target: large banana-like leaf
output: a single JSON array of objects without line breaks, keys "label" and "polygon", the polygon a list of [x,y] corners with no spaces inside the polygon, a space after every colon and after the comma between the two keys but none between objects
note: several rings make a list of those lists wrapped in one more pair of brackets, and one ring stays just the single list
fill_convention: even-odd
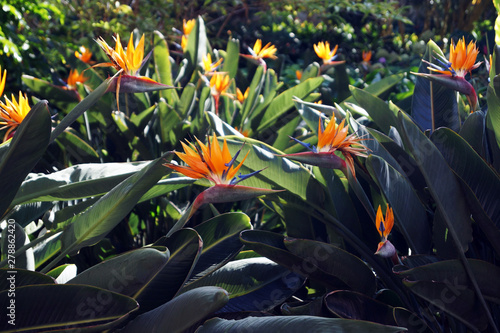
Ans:
[{"label": "large banana-like leaf", "polygon": [[86,111],[99,101],[99,100],[107,91],[113,81],[113,78],[109,78],[104,81],[93,91],[74,107],[60,122],[52,132],[50,136],[50,142],[52,142],[69,126],[76,120]]},{"label": "large banana-like leaf", "polygon": [[146,162],[113,163],[99,164],[80,164],[49,174],[30,174],[27,179],[23,182],[13,202],[14,205],[31,202],[63,200],[72,200],[101,195],[107,192],[124,180],[134,174],[146,167],[151,162]]},{"label": "large banana-like leaf", "polygon": [[228,294],[223,288],[206,286],[191,290],[152,310],[142,314],[136,318],[123,328],[120,332],[125,333],[145,332],[158,333],[166,332],[173,333],[180,333],[185,332],[189,328],[224,306],[229,300]]},{"label": "large banana-like leaf", "polygon": [[[374,96],[379,97],[389,91],[405,77],[405,73],[397,73],[399,74],[394,74],[386,77],[377,82],[373,82],[367,87],[363,89],[365,92],[369,93]],[[341,106],[345,106],[346,103],[354,103],[355,99],[353,95],[344,100],[341,104]]]},{"label": "large banana-like leaf", "polygon": [[[0,291],[2,291],[10,289],[12,281],[15,281],[15,287],[18,288],[23,286],[32,285],[38,285],[55,284],[55,280],[51,277],[47,275],[33,271],[17,268],[0,268]],[[14,279],[11,278],[13,275]]]},{"label": "large banana-like leaf", "polygon": [[379,128],[385,133],[389,133],[390,126],[397,127],[397,119],[394,113],[389,106],[389,105],[379,98],[363,90],[350,86],[351,92],[356,101],[362,108],[366,110],[377,126]]},{"label": "large banana-like leaf", "polygon": [[[423,265],[409,269],[404,269],[404,266],[399,266],[393,270],[394,272],[409,281],[417,281],[440,282],[447,283],[454,286],[457,289],[456,292],[467,289],[472,289],[468,276],[463,266],[459,260],[447,260]],[[500,289],[497,282],[500,278],[500,267],[482,260],[472,259],[468,259],[469,264],[479,285],[481,291],[485,298],[500,305]]]},{"label": "large banana-like leaf", "polygon": [[203,249],[197,262],[185,287],[191,283],[209,274],[222,266],[238,254],[243,246],[239,238],[240,231],[251,229],[250,219],[246,214],[238,212],[233,212],[219,215],[199,225],[194,228],[203,240]]},{"label": "large banana-like leaf", "polygon": [[132,297],[137,292],[159,272],[164,267],[168,260],[170,255],[168,251],[161,251],[155,248],[141,248],[120,255],[111,259],[102,262],[89,268],[67,282],[67,284],[77,284],[90,285]]},{"label": "large banana-like leaf", "polygon": [[215,271],[211,274],[190,284],[187,288],[182,288],[181,293],[203,286],[217,286],[225,289],[229,294],[230,302],[220,311],[225,312],[252,311],[266,311],[281,303],[295,292],[302,284],[302,280],[294,274],[291,274],[286,268],[275,263],[266,258],[251,258],[232,261]]},{"label": "large banana-like leaf", "polygon": [[80,98],[76,90],[68,89],[64,86],[57,86],[50,83],[44,80],[36,78],[32,76],[28,75],[22,75],[22,80],[25,85],[34,93],[39,97],[46,99],[50,99],[51,103],[64,112],[71,109],[79,102]]},{"label": "large banana-like leaf", "polygon": [[[366,295],[360,293],[349,291],[342,290],[329,293],[324,298],[325,307],[337,317],[342,318],[362,320],[388,325],[407,327],[409,332],[432,332],[425,322],[415,314],[401,308],[398,312],[394,307],[378,301]],[[405,319],[404,312],[412,318],[411,322],[406,323]]]},{"label": "large banana-like leaf", "polygon": [[293,97],[296,96],[302,100],[319,87],[324,80],[323,76],[316,78],[309,79],[285,91],[273,99],[271,103],[260,120],[256,132],[259,133],[274,124],[277,120],[280,117],[294,106]]},{"label": "large banana-like leaf", "polygon": [[376,288],[376,283],[375,276],[372,271],[362,260],[346,251],[330,244],[311,240],[284,238],[284,246],[293,254],[299,257],[303,260],[302,267],[307,267],[309,271],[315,269],[340,280],[354,290],[370,295],[374,293]]},{"label": "large banana-like leaf", "polygon": [[164,157],[160,157],[154,161],[137,173],[131,176],[122,182],[101,198],[89,209],[75,217],[64,231],[61,237],[62,249],[62,256],[71,253],[75,253],[80,249],[85,246],[93,245],[106,236],[130,211],[140,198],[164,176],[167,172],[166,168],[162,165],[164,161]]},{"label": "large banana-like leaf", "polygon": [[326,318],[314,316],[271,316],[269,317],[248,317],[244,319],[236,320],[229,320],[217,318],[212,319],[204,323],[197,331],[200,333],[218,333],[220,332],[233,333],[245,331],[262,332],[276,332],[299,333],[307,332],[312,333],[337,332],[348,333],[368,332],[375,333],[381,333],[402,332],[407,330],[402,327],[389,326],[365,321],[335,318]]},{"label": "large banana-like leaf", "polygon": [[[332,245],[309,240],[285,238],[284,236],[262,231],[246,231],[241,233],[241,240],[247,247],[262,255],[299,274],[310,278],[332,288],[338,288],[345,289],[350,288],[370,293],[375,291],[375,278],[372,272],[359,258]],[[354,267],[347,270],[344,267]]]},{"label": "large banana-like leaf", "polygon": [[[456,250],[463,253],[467,251],[469,242],[472,242],[472,233],[470,217],[464,195],[460,185],[456,177],[437,148],[418,128],[406,115],[400,112],[399,117],[402,136],[406,146],[410,149],[416,161],[419,168],[424,176],[430,192],[436,203],[437,209],[442,215],[449,231],[449,237],[455,241],[456,246],[460,246]],[[444,241],[446,235],[441,235]]]},{"label": "large banana-like leaf", "polygon": [[[15,295],[14,326],[9,321],[9,316],[4,317],[0,323],[0,332],[21,332],[42,330],[77,329],[81,332],[100,332],[113,327],[138,308],[137,302],[129,297],[95,287],[80,285],[63,285],[50,284],[46,285],[32,285],[16,288]],[[0,306],[4,309],[8,309],[13,299],[6,294],[10,291],[6,290],[0,293]]]},{"label": "large banana-like leaf", "polygon": [[[154,47],[153,52],[155,73],[157,78],[157,82],[171,86],[175,85],[174,84],[172,75],[172,71],[170,59],[170,53],[168,45],[166,40],[162,33],[158,31],[154,31]],[[159,91],[160,97],[164,98],[168,101],[170,105],[174,105],[179,99],[179,98],[175,89],[168,89]]]},{"label": "large banana-like leaf", "polygon": [[408,180],[384,160],[378,156],[372,155],[366,161],[367,168],[386,198],[388,202],[393,209],[397,226],[404,236],[413,253],[427,254],[431,248],[431,227],[427,217],[426,209],[418,197]]},{"label": "large banana-like leaf", "polygon": [[238,68],[239,57],[240,49],[240,43],[238,39],[233,38],[229,38],[226,49],[225,53],[223,66],[221,71],[228,73],[230,78],[235,78],[237,74]]},{"label": "large banana-like leaf", "polygon": [[13,255],[13,251],[17,251],[24,245],[28,244],[30,241],[28,236],[23,228],[13,220],[9,218],[7,227],[1,231],[1,235],[2,237],[0,241],[1,247],[1,260],[8,262],[8,267],[13,268],[21,268],[29,270],[35,270],[35,260],[34,258],[33,249],[30,248],[16,256]]},{"label": "large banana-like leaf", "polygon": [[285,189],[305,200],[309,200],[321,202],[320,195],[322,190],[321,186],[310,174],[306,169],[285,158],[274,156],[283,154],[283,153],[266,144],[256,140],[248,138],[243,139],[239,138],[227,139],[227,144],[232,157],[244,145],[237,159],[240,162],[249,149],[250,152],[241,169],[243,174],[259,170],[263,170],[260,173],[243,181],[242,185],[260,188],[266,188]]},{"label": "large banana-like leaf", "polygon": [[[429,129],[434,130],[440,127],[448,127],[453,130],[458,131],[460,124],[458,113],[458,108],[456,96],[456,92],[443,86],[437,82],[433,82],[425,78],[418,76],[416,82],[413,95],[412,106],[412,117],[421,129],[424,131]],[[433,62],[434,56],[444,57],[442,50],[431,40],[427,43],[427,47],[423,59],[429,62]],[[421,62],[418,73],[429,73],[428,64]]]},{"label": "large banana-like leaf", "polygon": [[134,297],[139,303],[141,307],[139,312],[143,313],[151,310],[171,300],[176,294],[189,277],[200,255],[203,243],[197,232],[192,229],[185,228],[178,231],[168,238],[164,237],[160,238],[153,246],[166,246],[170,252],[170,258],[163,268],[142,288],[135,293]]},{"label": "large banana-like leaf", "polygon": [[2,190],[0,194],[0,216],[3,216],[10,205],[24,179],[37,163],[44,153],[49,143],[50,132],[51,128],[51,120],[46,101],[41,101],[31,108],[30,112],[26,116],[15,132],[7,151],[3,155],[0,164],[0,187]]}]

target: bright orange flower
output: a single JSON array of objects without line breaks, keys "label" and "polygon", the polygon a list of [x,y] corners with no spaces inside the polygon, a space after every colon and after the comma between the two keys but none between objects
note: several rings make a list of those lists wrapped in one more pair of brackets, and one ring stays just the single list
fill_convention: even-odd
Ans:
[{"label": "bright orange flower", "polygon": [[190,34],[195,25],[196,21],[197,20],[193,19],[186,21],[184,18],[183,20],[183,34],[186,36]]},{"label": "bright orange flower", "polygon": [[368,63],[370,62],[372,55],[372,51],[362,51],[362,56],[363,62]]},{"label": "bright orange flower", "polygon": [[2,75],[1,69],[1,65],[0,68],[0,96],[4,95],[3,94],[4,88],[5,90],[6,78],[7,72],[5,68]]},{"label": "bright orange flower", "polygon": [[452,40],[450,47],[449,61],[441,57],[436,58],[442,67],[431,63],[429,69],[433,71],[452,76],[465,77],[465,75],[480,66],[482,62],[475,63],[479,51],[475,42],[471,41],[466,47],[465,39],[463,36],[457,43],[456,47]]},{"label": "bright orange flower", "polygon": [[318,44],[314,44],[313,47],[316,53],[319,58],[323,59],[324,64],[327,64],[332,62],[336,56],[336,53],[338,49],[338,45],[336,45],[334,49],[330,51],[330,46],[329,42],[319,42]]},{"label": "bright orange flower", "polygon": [[243,94],[239,88],[237,88],[237,98],[240,103],[243,103],[248,96],[249,92],[249,87],[248,86],[244,93]]},{"label": "bright orange flower", "polygon": [[348,127],[344,125],[345,119],[338,125],[336,123],[334,118],[332,118],[325,129],[323,129],[323,124],[320,118],[318,128],[318,137],[317,152],[324,152],[333,153],[337,151],[341,152],[345,158],[345,161],[352,174],[355,175],[354,162],[353,156],[360,156],[364,157],[368,156],[364,153],[369,149],[359,142],[365,139],[360,138],[354,133],[348,136]]},{"label": "bright orange flower", "polygon": [[0,103],[0,125],[4,125],[0,129],[0,130],[7,129],[7,130],[2,141],[6,141],[11,133],[13,131],[19,126],[31,109],[29,105],[27,96],[19,92],[19,101],[16,100],[13,94],[10,101],[6,96],[4,104],[1,100]]},{"label": "bright orange flower", "polygon": [[228,95],[230,96],[232,94],[227,93],[227,91],[230,85],[231,81],[229,75],[228,75],[224,73],[214,73],[214,74],[210,80],[210,82],[211,92],[214,97],[217,97],[223,95]]},{"label": "bright orange flower", "polygon": [[178,157],[188,165],[182,166],[170,163],[164,164],[168,167],[189,177],[197,179],[204,178],[209,180],[216,185],[224,184],[228,185],[232,185],[250,176],[240,176],[239,181],[236,177],[237,172],[243,164],[249,152],[246,155],[238,166],[234,166],[236,158],[239,153],[231,157],[225,138],[222,150],[221,150],[215,134],[208,141],[208,145],[203,144],[202,142],[195,138],[197,142],[198,146],[192,143],[188,142],[189,146],[181,142],[185,153],[175,152]]},{"label": "bright orange flower", "polygon": [[223,58],[221,58],[216,62],[212,62],[212,59],[210,53],[206,53],[208,54],[202,59],[203,63],[204,70],[206,74],[209,73],[213,73],[221,64],[223,60]]},{"label": "bright orange flower", "polygon": [[80,46],[79,51],[75,51],[75,57],[79,59],[83,62],[89,64],[91,63],[92,52],[91,52],[84,46]]},{"label": "bright orange flower", "polygon": [[72,69],[66,81],[67,85],[72,89],[75,89],[77,85],[77,83],[83,83],[88,80],[88,77],[84,76],[82,71],[80,74],[77,69]]},{"label": "bright orange flower", "polygon": [[262,41],[258,38],[254,45],[253,49],[249,48],[248,49],[254,59],[262,59],[264,58],[277,59],[277,55],[276,57],[275,54],[277,51],[276,47],[269,42],[263,48],[262,45]]},{"label": "bright orange flower", "polygon": [[391,231],[394,225],[394,217],[393,210],[388,204],[386,209],[385,220],[382,213],[381,206],[379,205],[376,216],[376,226],[379,233],[381,237],[381,241],[378,246],[379,250],[387,240],[387,238]]},{"label": "bright orange flower", "polygon": [[133,37],[133,33],[131,33],[128,45],[125,52],[121,43],[119,35],[117,33],[115,40],[116,42],[115,49],[111,48],[104,40],[101,36],[98,38],[97,42],[112,62],[107,63],[103,63],[93,66],[96,67],[113,67],[118,71],[128,75],[136,75],[138,71],[142,66],[144,55],[144,36],[143,34],[137,46],[134,48]]},{"label": "bright orange flower", "polygon": [[296,70],[295,74],[297,79],[300,80],[301,80],[302,76],[302,74],[303,74],[301,70]]}]

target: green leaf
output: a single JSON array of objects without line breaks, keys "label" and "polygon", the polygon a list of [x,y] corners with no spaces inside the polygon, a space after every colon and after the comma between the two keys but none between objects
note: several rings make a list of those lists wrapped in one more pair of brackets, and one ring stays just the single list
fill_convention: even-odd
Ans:
[{"label": "green leaf", "polygon": [[224,306],[229,300],[228,293],[222,288],[206,286],[194,289],[176,297],[170,301],[148,312],[142,314],[136,318],[124,327],[121,332],[125,333],[146,332],[162,332],[179,333],[184,332],[189,328]]},{"label": "green leaf", "polygon": [[222,68],[222,72],[226,72],[231,79],[235,78],[238,70],[238,66],[240,49],[240,44],[238,39],[233,38],[229,38],[227,45],[226,52],[224,59],[224,63]]},{"label": "green leaf", "polygon": [[389,105],[379,98],[363,90],[350,86],[351,92],[354,97],[356,101],[362,108],[366,110],[377,126],[385,133],[389,133],[390,126],[397,127],[397,121],[396,117],[394,113],[389,106]]},{"label": "green leaf", "polygon": [[0,196],[0,216],[3,216],[14,198],[22,182],[37,163],[44,153],[49,143],[51,124],[50,114],[48,110],[46,101],[41,101],[36,104],[26,116],[17,129],[11,141],[8,149],[3,155],[0,164],[0,187],[2,190]]},{"label": "green leaf", "polygon": [[194,268],[188,281],[184,287],[189,286],[189,284],[213,272],[225,264],[240,252],[243,246],[239,238],[240,232],[252,228],[249,217],[246,214],[238,212],[233,212],[219,215],[195,227],[195,229],[203,240],[203,249],[199,258]]},{"label": "green leaf", "polygon": [[8,219],[7,223],[7,227],[2,230],[1,235],[1,260],[7,260],[9,268],[21,268],[29,270],[35,270],[35,262],[33,252],[31,248],[14,257],[14,253],[24,245],[28,244],[30,240],[24,229],[12,219]]},{"label": "green leaf", "polygon": [[[386,77],[379,81],[370,84],[370,85],[363,89],[366,92],[371,94],[371,95],[379,97],[389,91],[405,77],[405,73],[397,73],[399,74],[394,74]],[[346,103],[354,103],[354,96],[350,96],[340,104],[343,108]]]},{"label": "green leaf", "polygon": [[80,97],[76,90],[68,89],[63,86],[57,86],[50,83],[44,80],[39,79],[28,75],[22,75],[22,82],[33,92],[38,96],[42,98],[50,99],[51,105],[55,106],[64,112],[73,108],[79,101]]},{"label": "green leaf", "polygon": [[241,125],[240,123],[240,128],[243,128],[244,123],[252,112],[257,107],[258,103],[259,96],[265,81],[264,70],[263,66],[258,66],[255,72],[252,80],[249,87],[249,92],[248,96],[243,103],[241,108],[242,120]]},{"label": "green leaf", "polygon": [[445,282],[417,281],[408,281],[404,280],[403,282],[412,292],[466,324],[470,328],[477,330],[484,330],[487,326],[487,322],[484,311],[477,305],[477,301],[472,290],[460,285],[454,284],[454,280]]},{"label": "green leaf", "polygon": [[91,108],[94,104],[98,102],[101,97],[107,92],[109,87],[113,81],[113,78],[109,78],[104,81],[92,92],[87,96],[70,111],[60,122],[52,132],[50,136],[50,142],[52,142],[69,126],[83,114],[87,110]]},{"label": "green leaf", "polygon": [[378,333],[401,332],[407,330],[401,327],[387,326],[375,323],[357,320],[334,318],[325,318],[313,316],[271,316],[269,317],[249,317],[238,320],[229,320],[217,318],[212,319],[204,323],[197,331],[199,333],[220,333],[218,332],[234,333],[249,330],[256,332],[274,332],[301,333],[305,332],[312,333],[335,332],[352,333],[365,332]]},{"label": "green leaf", "polygon": [[194,84],[190,83],[185,86],[181,95],[179,103],[177,104],[177,108],[178,112],[181,117],[186,117],[187,115],[194,106],[196,101],[197,91],[196,87]]},{"label": "green leaf", "polygon": [[47,275],[33,271],[23,269],[19,268],[0,268],[0,291],[9,290],[13,281],[16,288],[29,285],[38,285],[55,284],[55,280],[51,277]]},{"label": "green leaf", "polygon": [[301,77],[300,82],[304,82],[306,80],[310,78],[314,78],[318,76],[319,72],[320,66],[317,62],[312,62],[314,63],[309,64],[303,72]]},{"label": "green leaf", "polygon": [[178,292],[181,287],[188,279],[200,255],[203,243],[197,232],[192,229],[181,229],[168,238],[162,236],[153,246],[166,246],[170,252],[170,257],[166,265],[140,290],[133,296],[140,303],[140,313],[147,312],[171,300]]},{"label": "green leaf", "polygon": [[[90,329],[95,332],[101,332],[114,326],[120,318],[126,316],[138,308],[138,304],[129,297],[95,287],[75,285],[32,285],[16,288],[14,318],[4,318],[0,322],[0,330],[4,332],[21,331],[43,330],[75,329],[83,331]],[[13,298],[7,296],[8,290],[0,292],[0,306],[4,309],[8,309]],[[8,322],[14,319],[15,326]]]},{"label": "green leaf", "polygon": [[235,135],[243,138],[244,136],[230,125],[225,122],[218,117],[215,113],[208,111],[206,111],[210,125],[216,131],[217,135],[222,136]]},{"label": "green leaf", "polygon": [[[172,129],[181,122],[180,116],[176,113],[174,109],[165,102],[165,100],[161,99],[158,104],[158,116],[159,120],[158,125],[160,127],[158,131],[160,134],[162,146],[163,150],[168,143],[176,142],[178,140],[172,140],[171,136],[173,133]],[[178,101],[175,105],[179,105]]]},{"label": "green leaf", "polygon": [[154,161],[137,173],[131,176],[122,182],[105,195],[90,208],[81,214],[75,217],[69,227],[64,230],[61,237],[62,247],[62,254],[74,253],[83,247],[93,245],[103,238],[126,216],[141,197],[168,171],[162,164],[165,158],[161,157]]},{"label": "green leaf", "polygon": [[195,24],[190,33],[188,37],[187,45],[184,51],[184,55],[187,60],[188,58],[188,66],[186,72],[189,76],[193,72],[198,65],[202,63],[203,58],[207,52],[207,47],[208,39],[206,33],[205,25],[201,15],[196,18]]},{"label": "green leaf", "polygon": [[[293,254],[301,258],[303,262],[302,268],[307,263],[308,270],[318,270],[322,271],[327,275],[337,278],[354,290],[370,295],[374,293],[376,288],[376,283],[375,276],[370,268],[359,258],[333,245],[312,240],[298,239],[293,239],[288,237],[284,239],[284,246]],[[329,281],[322,281],[327,285]],[[316,274],[311,274],[312,278]]]},{"label": "green leaf", "polygon": [[99,161],[99,156],[95,150],[85,141],[78,136],[77,132],[72,129],[67,129],[59,135],[56,139],[56,141],[59,145],[65,152],[73,157],[76,163],[85,162],[95,162]]},{"label": "green leaf", "polygon": [[486,115],[481,111],[476,111],[469,115],[463,124],[459,134],[464,140],[468,142],[477,153],[485,159],[486,153],[486,149],[485,147],[487,139],[485,121],[486,123]]},{"label": "green leaf", "polygon": [[404,236],[413,253],[427,254],[431,248],[431,228],[427,216],[426,209],[419,199],[412,186],[407,179],[380,157],[371,154],[366,161],[366,167],[378,185],[394,212],[396,225]]},{"label": "green leaf", "polygon": [[[428,129],[433,130],[440,127],[448,127],[453,130],[458,131],[460,124],[458,113],[458,108],[456,96],[456,92],[440,84],[419,76],[417,76],[412,101],[412,117],[417,125],[424,131]],[[435,56],[445,57],[442,51],[431,39],[427,44],[426,52],[422,58],[427,61],[433,62]],[[418,73],[429,73],[428,64],[421,62]]]},{"label": "green leaf", "polygon": [[273,100],[265,112],[256,131],[259,132],[267,128],[276,122],[276,120],[293,107],[293,97],[296,96],[302,100],[306,97],[321,85],[324,80],[324,77],[317,77],[305,81],[294,87],[290,88],[273,99]]},{"label": "green leaf", "polygon": [[[467,274],[463,266],[459,260],[447,260],[423,265],[410,269],[404,270],[403,266],[399,266],[399,268],[394,270],[395,273],[405,279],[411,281],[441,282],[450,284],[450,292],[456,293],[466,289],[473,289],[471,285]],[[500,267],[494,265],[483,260],[467,259],[481,291],[486,299],[494,302],[500,305],[500,290],[497,282],[500,277]],[[455,291],[451,290],[451,286],[455,286]]]},{"label": "green leaf", "polygon": [[268,188],[285,189],[305,200],[311,200],[321,202],[321,186],[310,174],[307,170],[299,165],[292,162],[288,159],[275,156],[283,153],[266,144],[256,140],[248,138],[235,138],[233,139],[227,139],[227,144],[232,157],[242,147],[243,141],[245,143],[237,159],[239,163],[249,150],[251,150],[244,164],[240,170],[244,174],[263,169],[260,173],[243,181],[242,185],[260,188]]},{"label": "green leaf", "polygon": [[131,297],[140,290],[164,267],[168,260],[170,255],[169,251],[161,251],[155,248],[141,248],[120,255],[111,259],[102,262],[89,268],[67,282],[69,284],[80,284],[93,286],[125,295]]},{"label": "green leaf", "polygon": [[[154,47],[153,52],[155,73],[157,77],[157,81],[161,83],[166,85],[173,86],[174,84],[172,76],[172,71],[170,59],[170,54],[166,39],[161,32],[154,30]],[[161,97],[166,99],[170,105],[174,105],[179,99],[179,98],[175,89],[169,89],[165,90],[161,90],[159,93]]]},{"label": "green leaf", "polygon": [[472,241],[472,233],[470,217],[462,190],[458,181],[452,171],[439,151],[436,147],[418,128],[406,115],[399,113],[399,119],[401,126],[401,133],[405,144],[413,154],[418,166],[425,178],[429,191],[434,199],[438,210],[442,215],[449,231],[451,237],[455,242],[458,251],[466,252],[468,248],[468,243]]},{"label": "green leaf", "polygon": [[72,200],[101,195],[107,192],[124,180],[147,166],[151,162],[130,162],[126,163],[86,164],[80,164],[49,174],[30,174],[22,184],[12,204],[17,205],[23,203],[43,201]]},{"label": "green leaf", "polygon": [[[215,286],[223,288],[229,293],[230,300],[226,307],[220,311],[225,312],[250,311],[265,311],[281,303],[301,285],[297,278],[289,277],[289,271],[285,268],[273,262],[266,258],[249,258],[239,260],[231,261],[211,274],[190,284],[189,287],[181,289],[181,293],[203,286]],[[270,293],[274,290],[277,295],[276,289],[279,289],[279,296],[274,296],[269,298]],[[282,279],[291,279],[283,284]],[[254,303],[261,303],[260,307]],[[279,282],[279,287],[274,282]]]}]

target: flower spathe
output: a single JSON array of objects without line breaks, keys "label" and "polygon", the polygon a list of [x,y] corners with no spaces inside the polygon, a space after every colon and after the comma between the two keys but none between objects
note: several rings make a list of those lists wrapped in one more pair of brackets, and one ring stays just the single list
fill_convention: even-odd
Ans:
[{"label": "flower spathe", "polygon": [[11,99],[5,98],[5,103],[0,100],[0,125],[3,125],[0,130],[7,129],[3,139],[4,142],[9,138],[11,133],[18,127],[30,111],[32,109],[30,108],[27,96],[19,92],[19,98],[17,102],[14,95],[11,95]]},{"label": "flower spathe", "polygon": [[[353,156],[367,157],[365,153],[369,150],[360,142],[365,139],[358,137],[355,133],[348,135],[348,128],[345,124],[345,118],[338,126],[335,121],[335,118],[331,119],[325,129],[322,121],[320,117],[318,127],[318,140],[317,147],[302,142],[294,138],[291,138],[298,142],[310,150],[309,152],[281,155],[297,161],[321,167],[345,170],[347,167],[355,177],[354,160]],[[344,156],[345,161],[335,154],[338,150]]]}]

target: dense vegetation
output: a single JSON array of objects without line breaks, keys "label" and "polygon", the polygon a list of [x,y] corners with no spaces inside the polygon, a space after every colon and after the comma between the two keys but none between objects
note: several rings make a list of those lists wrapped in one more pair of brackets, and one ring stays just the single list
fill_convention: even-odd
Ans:
[{"label": "dense vegetation", "polygon": [[254,1],[148,1],[144,2],[42,1],[1,1],[0,22],[0,120],[3,142],[0,146],[0,203],[1,225],[0,299],[2,331],[248,332],[402,332],[497,332],[500,319],[499,263],[500,247],[500,25],[494,25],[500,4],[485,0],[464,1],[287,1],[266,3]]}]

